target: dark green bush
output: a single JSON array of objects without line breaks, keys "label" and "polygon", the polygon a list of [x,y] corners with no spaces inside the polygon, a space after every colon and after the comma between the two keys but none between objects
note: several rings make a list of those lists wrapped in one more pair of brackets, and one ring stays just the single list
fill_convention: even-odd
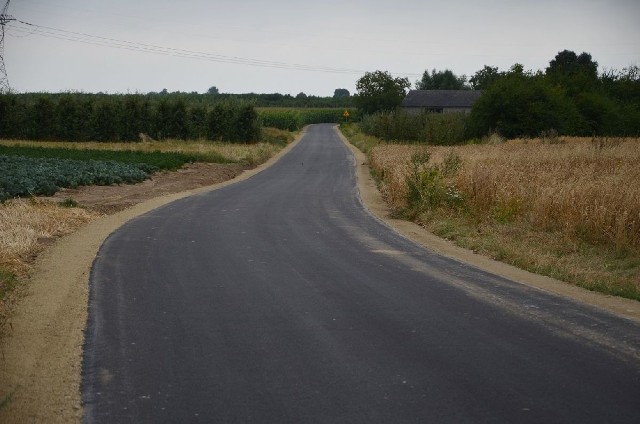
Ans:
[{"label": "dark green bush", "polygon": [[587,52],[579,55],[565,49],[556,56],[544,73],[524,72],[521,65],[514,65],[508,72],[494,73],[494,80],[486,89],[478,101],[474,104],[468,128],[470,136],[479,137],[496,132],[508,138],[523,136],[535,136],[544,131],[555,130],[561,135],[637,136],[640,132],[640,67],[631,66],[620,71],[610,70],[598,75],[597,64]]},{"label": "dark green bush", "polygon": [[523,136],[536,136],[542,131],[553,129],[557,130],[560,135],[574,134],[584,128],[585,124],[575,105],[565,94],[562,88],[552,86],[546,82],[542,76],[531,76],[519,73],[514,73],[500,79],[491,85],[474,104],[470,118],[469,127],[469,135],[480,137],[494,131],[508,138]]},{"label": "dark green bush", "polygon": [[460,208],[464,206],[464,200],[460,192],[451,181],[458,171],[460,166],[461,160],[455,153],[451,153],[441,165],[429,164],[431,156],[429,152],[423,151],[412,154],[406,181],[407,185],[406,206],[402,212],[408,217],[413,219],[421,213],[434,210],[441,207]]},{"label": "dark green bush", "polygon": [[417,142],[435,145],[451,145],[464,143],[466,136],[466,127],[468,119],[468,115],[461,113],[431,113],[413,114],[400,110],[392,112],[383,112],[363,117],[360,123],[362,132],[389,141]]},{"label": "dark green bush", "polygon": [[288,109],[275,108],[271,109],[261,109],[258,114],[263,127],[271,127],[289,131],[296,131],[309,124],[328,123],[340,123],[345,121],[344,112],[348,110],[350,120],[357,119],[356,115],[357,111],[353,109],[341,109],[334,108],[316,109]]},{"label": "dark green bush", "polygon": [[139,141],[141,132],[155,139],[196,139],[209,138],[217,140],[249,142],[258,140],[260,136],[260,122],[252,103],[233,99],[218,100],[214,103],[199,101],[197,96],[187,104],[184,96],[112,95],[75,93],[53,94],[40,93],[36,94],[0,94],[0,138],[17,139],[79,141]]}]

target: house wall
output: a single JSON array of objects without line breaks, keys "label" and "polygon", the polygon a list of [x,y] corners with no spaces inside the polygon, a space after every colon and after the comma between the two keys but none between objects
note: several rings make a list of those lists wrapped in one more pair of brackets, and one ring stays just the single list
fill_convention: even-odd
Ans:
[{"label": "house wall", "polygon": [[469,113],[471,112],[471,108],[466,108],[462,107],[464,108],[444,108],[443,112],[446,113]]},{"label": "house wall", "polygon": [[439,110],[433,110],[429,108],[411,107],[401,107],[401,110],[405,111],[410,114],[415,115],[427,112],[436,113],[470,113],[472,108],[439,108]]}]

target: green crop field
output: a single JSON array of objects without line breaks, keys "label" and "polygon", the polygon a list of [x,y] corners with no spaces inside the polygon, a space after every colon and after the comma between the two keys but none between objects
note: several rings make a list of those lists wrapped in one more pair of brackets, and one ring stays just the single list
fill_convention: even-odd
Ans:
[{"label": "green crop field", "polygon": [[0,146],[0,167],[3,171],[0,177],[0,202],[15,197],[41,195],[51,195],[61,188],[89,185],[107,185],[125,183],[134,183],[142,181],[158,170],[176,170],[186,163],[199,161],[199,156],[195,154],[164,152],[123,151],[15,146]]},{"label": "green crop field", "polygon": [[[343,122],[345,109],[338,108],[258,108],[258,116],[263,127],[271,127],[291,131],[295,131],[301,129],[304,125],[320,123],[338,123]],[[355,110],[349,109],[349,113],[352,117]]]},{"label": "green crop field", "polygon": [[0,156],[0,168],[4,169],[0,177],[0,202],[13,197],[40,195],[52,195],[62,187],[76,187],[86,185],[105,185],[141,182],[159,168],[146,164],[130,164],[113,161],[80,160],[53,158],[38,158],[19,156]]},{"label": "green crop field", "polygon": [[0,145],[0,156],[21,156],[35,158],[49,158],[70,159],[84,161],[88,160],[109,161],[115,161],[125,163],[130,163],[147,164],[159,169],[168,170],[174,170],[179,168],[186,163],[202,161],[202,158],[194,154],[171,152],[151,152],[128,150],[112,150],[57,148],[47,147],[15,146],[6,146]]}]

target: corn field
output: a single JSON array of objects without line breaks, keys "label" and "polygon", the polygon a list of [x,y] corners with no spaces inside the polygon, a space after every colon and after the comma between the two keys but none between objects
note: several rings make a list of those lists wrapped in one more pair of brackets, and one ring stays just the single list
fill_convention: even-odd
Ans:
[{"label": "corn field", "polygon": [[296,109],[282,108],[263,108],[258,110],[258,114],[261,122],[264,127],[271,127],[289,131],[296,131],[309,124],[324,123],[339,123],[345,121],[344,110],[348,111],[350,119],[353,119],[355,111],[352,109],[344,109],[332,108],[316,109],[312,108],[308,109],[300,108]]}]

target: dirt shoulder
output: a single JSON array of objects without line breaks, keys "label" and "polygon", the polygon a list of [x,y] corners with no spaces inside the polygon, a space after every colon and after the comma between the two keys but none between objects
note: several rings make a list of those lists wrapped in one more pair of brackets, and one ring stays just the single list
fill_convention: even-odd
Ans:
[{"label": "dirt shoulder", "polygon": [[[296,141],[268,162],[252,170],[243,170],[241,166],[193,164],[175,173],[162,173],[141,184],[111,187],[89,187],[58,192],[53,199],[62,200],[70,198],[82,205],[105,214],[72,234],[58,239],[38,257],[27,285],[28,295],[21,300],[11,321],[11,331],[3,340],[0,349],[0,403],[0,423],[40,422],[55,423],[80,422],[82,415],[80,388],[82,352],[87,315],[89,274],[93,260],[106,237],[129,220],[158,207],[184,197],[216,189],[251,177],[274,163],[297,143],[302,133]],[[454,246],[449,242],[432,235],[416,224],[392,218],[370,175],[365,156],[343,139],[356,156],[358,184],[363,203],[376,216],[398,232],[437,252],[520,282],[597,306],[627,318],[640,321],[640,303],[589,292],[559,281],[526,272]]]}]

